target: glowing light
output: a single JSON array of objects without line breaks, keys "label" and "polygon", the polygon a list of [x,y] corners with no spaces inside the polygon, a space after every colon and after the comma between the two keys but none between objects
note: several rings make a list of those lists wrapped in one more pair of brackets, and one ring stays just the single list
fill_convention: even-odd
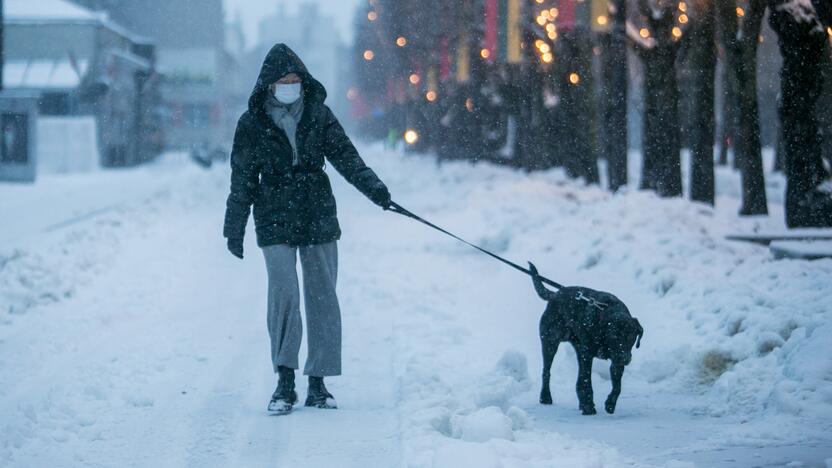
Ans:
[{"label": "glowing light", "polygon": [[679,10],[683,12],[686,12],[687,10],[687,4],[684,2],[679,2],[678,7]]},{"label": "glowing light", "polygon": [[678,39],[679,38],[682,36],[682,32],[681,28],[677,27],[673,27],[672,31],[672,35],[676,38]]},{"label": "glowing light", "polygon": [[736,15],[739,17],[743,17],[745,16],[745,12],[743,8],[741,7],[736,7]]},{"label": "glowing light", "polygon": [[467,111],[469,112],[473,112],[474,110],[474,103],[473,99],[469,97],[469,98],[466,99],[465,106]]},{"label": "glowing light", "polygon": [[555,31],[551,31],[548,33],[548,37],[552,40],[557,40],[558,36],[557,32]]},{"label": "glowing light", "polygon": [[432,102],[436,101],[436,100],[438,96],[436,92],[434,91],[428,91],[425,96],[425,99],[426,97],[427,101]]},{"label": "glowing light", "polygon": [[648,29],[646,28],[642,28],[639,30],[639,34],[642,38],[646,38],[650,37],[650,33]]},{"label": "glowing light", "polygon": [[688,21],[688,16],[685,14],[681,14],[678,19],[680,24],[686,24]]},{"label": "glowing light", "polygon": [[375,11],[369,11],[367,15],[368,20],[372,22],[373,21],[375,21],[378,17],[378,13]]},{"label": "glowing light", "polygon": [[547,24],[546,27],[547,32],[552,32],[556,31],[556,27],[555,24],[551,23],[549,24]]},{"label": "glowing light", "polygon": [[596,19],[597,24],[603,26],[607,25],[608,21],[608,20],[607,16],[603,15],[599,16]]},{"label": "glowing light", "polygon": [[369,61],[373,60],[374,56],[374,52],[371,50],[365,50],[363,54],[363,58],[368,61]]},{"label": "glowing light", "polygon": [[407,43],[407,41],[405,37],[401,36],[396,39],[396,44],[400,47],[404,47]]},{"label": "glowing light", "polygon": [[414,130],[412,129],[408,129],[404,134],[404,139],[407,144],[412,145],[416,143],[418,141],[419,137],[418,133]]},{"label": "glowing light", "polygon": [[547,18],[542,15],[536,18],[536,22],[541,26],[542,26],[547,23]]},{"label": "glowing light", "polygon": [[358,90],[355,88],[349,88],[348,92],[347,93],[347,99],[350,100],[354,100],[358,95]]},{"label": "glowing light", "polygon": [[415,73],[414,73],[409,76],[409,82],[414,85],[417,85],[420,81],[421,79],[419,75]]},{"label": "glowing light", "polygon": [[543,0],[536,0],[536,3],[541,4],[545,1]]},{"label": "glowing light", "polygon": [[545,42],[541,39],[536,39],[535,42],[535,47],[539,49]]},{"label": "glowing light", "polygon": [[543,53],[542,60],[546,63],[551,63],[553,60],[553,55],[550,53],[545,53],[544,55]]},{"label": "glowing light", "polygon": [[550,52],[551,49],[549,45],[545,43],[543,43],[539,48],[540,52],[545,54],[546,53]]},{"label": "glowing light", "polygon": [[569,82],[574,85],[575,85],[579,84],[580,80],[580,76],[576,73],[572,72],[574,73],[570,73],[569,78]]},{"label": "glowing light", "polygon": [[559,11],[558,9],[553,7],[549,10],[549,14],[553,19],[558,17]]},{"label": "glowing light", "polygon": [[486,59],[490,57],[490,52],[488,49],[484,48],[482,50],[481,48],[480,54],[482,58]]},{"label": "glowing light", "polygon": [[827,33],[831,38],[832,36],[832,27],[827,27]]}]

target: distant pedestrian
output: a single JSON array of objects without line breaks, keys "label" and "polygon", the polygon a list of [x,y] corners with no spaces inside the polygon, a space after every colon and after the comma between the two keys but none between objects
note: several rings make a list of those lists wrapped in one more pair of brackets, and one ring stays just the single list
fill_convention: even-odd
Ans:
[{"label": "distant pedestrian", "polygon": [[337,241],[341,234],[336,214],[336,203],[324,167],[327,160],[349,182],[375,203],[385,209],[389,209],[391,197],[387,187],[363,161],[333,113],[324,103],[327,94],[323,86],[312,77],[298,56],[285,44],[277,44],[267,54],[248,104],[248,110],[239,118],[231,156],[231,186],[225,218],[224,230],[229,252],[243,259],[243,237],[252,204],[258,245],[264,253],[268,275],[268,327],[274,371],[278,374],[278,384],[268,406],[270,412],[286,415],[297,401],[294,377],[303,332],[300,311],[300,296],[296,265],[299,250],[304,280],[304,298],[306,310],[308,355],[303,374],[310,376],[306,405],[321,408],[336,408],[336,402],[324,385],[323,377],[341,375],[341,317],[336,291],[337,265]]}]

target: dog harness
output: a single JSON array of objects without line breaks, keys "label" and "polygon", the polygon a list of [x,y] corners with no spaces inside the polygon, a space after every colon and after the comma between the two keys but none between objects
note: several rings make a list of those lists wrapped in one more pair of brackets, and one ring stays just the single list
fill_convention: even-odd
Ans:
[{"label": "dog harness", "polygon": [[608,304],[601,302],[594,298],[584,295],[582,291],[578,291],[575,297],[576,300],[587,302],[591,306],[596,308],[602,311],[608,307]]}]

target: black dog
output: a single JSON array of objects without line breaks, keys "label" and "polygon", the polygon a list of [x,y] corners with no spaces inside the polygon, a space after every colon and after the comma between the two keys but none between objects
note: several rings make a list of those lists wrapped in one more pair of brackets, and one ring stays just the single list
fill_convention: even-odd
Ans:
[{"label": "black dog", "polygon": [[539,296],[549,303],[540,321],[540,337],[542,345],[543,363],[542,384],[540,404],[553,404],[549,386],[551,365],[560,343],[566,341],[572,343],[577,355],[579,370],[576,388],[580,409],[584,415],[596,415],[591,380],[592,358],[607,359],[611,361],[610,372],[612,383],[612,390],[605,403],[605,409],[610,415],[614,412],[621,389],[621,382],[625,366],[631,362],[631,351],[634,344],[638,348],[644,332],[637,319],[632,317],[624,303],[611,294],[581,287],[564,287],[555,293],[545,288],[534,265],[529,263],[534,285]]}]

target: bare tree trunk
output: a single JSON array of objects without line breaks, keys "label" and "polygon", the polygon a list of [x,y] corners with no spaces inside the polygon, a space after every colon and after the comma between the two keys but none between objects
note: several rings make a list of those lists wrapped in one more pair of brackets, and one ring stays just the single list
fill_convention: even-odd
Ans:
[{"label": "bare tree trunk", "polygon": [[691,163],[691,199],[713,205],[715,201],[714,174],[714,131],[715,127],[714,106],[716,54],[714,38],[715,28],[715,8],[713,3],[707,0],[694,3],[695,21],[690,39],[690,62],[694,72],[692,83],[692,108]]},{"label": "bare tree trunk", "polygon": [[626,38],[626,0],[611,0],[611,9],[612,28],[610,46],[607,52],[606,57],[609,63],[606,68],[609,72],[608,83],[608,91],[607,128],[608,150],[607,155],[609,184],[610,190],[615,191],[627,184],[628,154],[627,106],[628,84],[628,72]]},{"label": "bare tree trunk", "polygon": [[675,4],[666,4],[656,10],[648,6],[648,1],[639,1],[640,11],[646,16],[651,34],[649,38],[639,38],[638,33],[628,30],[628,34],[644,66],[644,116],[643,159],[641,189],[655,189],[660,196],[666,197],[682,196],[681,164],[680,151],[681,147],[678,103],[679,99],[675,65],[680,45],[673,34]]},{"label": "bare tree trunk", "polygon": [[736,148],[737,128],[737,90],[738,86],[736,71],[739,58],[737,54],[737,41],[738,25],[736,11],[736,0],[721,0],[716,3],[716,18],[719,36],[719,43],[722,53],[721,58],[723,62],[720,72],[720,78],[722,85],[721,114],[722,118],[719,130],[720,152],[718,160],[718,164],[723,166],[728,164],[728,156],[729,148]]},{"label": "bare tree trunk", "polygon": [[822,89],[823,79],[821,68],[821,57],[825,48],[826,34],[813,8],[794,0],[770,0],[770,24],[777,34],[783,62],[781,73],[781,101],[779,113],[783,134],[787,185],[786,194],[786,222],[789,227],[809,227],[832,226],[832,197],[816,189],[827,175],[823,167],[820,135],[814,107]]},{"label": "bare tree trunk", "polygon": [[763,0],[751,0],[740,29],[737,45],[734,49],[738,87],[737,104],[739,110],[736,154],[737,166],[740,170],[742,187],[742,205],[740,209],[740,215],[767,215],[767,204],[762,159],[756,73],[756,57],[758,40],[765,11]]},{"label": "bare tree trunk", "polygon": [[565,164],[567,171],[571,176],[584,178],[587,183],[597,185],[600,181],[596,153],[592,138],[593,112],[594,106],[593,102],[591,62],[592,46],[589,32],[577,29],[562,34],[561,62],[564,66],[561,84],[562,107],[568,116],[566,122],[566,159]]}]

